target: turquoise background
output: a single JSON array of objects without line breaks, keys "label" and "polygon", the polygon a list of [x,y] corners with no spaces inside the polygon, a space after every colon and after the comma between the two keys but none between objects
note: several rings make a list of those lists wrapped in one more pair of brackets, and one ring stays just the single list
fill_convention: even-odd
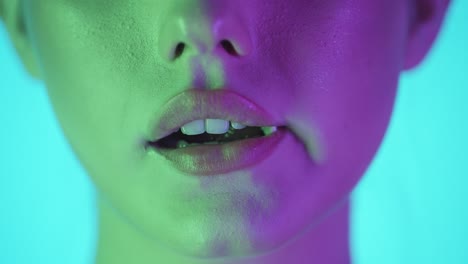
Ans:
[{"label": "turquoise background", "polygon": [[[457,0],[453,3],[441,35],[434,48],[422,66],[403,75],[391,124],[381,149],[366,175],[353,194],[352,233],[352,253],[357,264],[434,263],[468,263],[468,130],[468,1]],[[92,263],[97,229],[94,203],[95,191],[65,140],[55,119],[42,84],[29,78],[24,71],[7,38],[5,30],[1,24],[0,32],[0,263],[46,263],[50,264],[77,263]]]}]

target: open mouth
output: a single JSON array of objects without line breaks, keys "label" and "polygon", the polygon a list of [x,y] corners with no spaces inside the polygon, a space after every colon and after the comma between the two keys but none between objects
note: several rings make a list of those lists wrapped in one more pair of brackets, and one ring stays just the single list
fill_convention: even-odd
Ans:
[{"label": "open mouth", "polygon": [[192,89],[186,90],[170,99],[154,116],[148,133],[151,138],[147,140],[144,147],[149,159],[163,162],[183,173],[196,176],[216,176],[228,174],[231,172],[245,170],[258,164],[272,155],[289,133],[288,128],[281,124],[282,119],[278,117],[274,118],[270,113],[256,103],[228,88],[226,87],[216,90]]},{"label": "open mouth", "polygon": [[231,123],[228,128],[220,131],[211,132],[205,131],[200,131],[196,134],[185,132],[183,127],[177,131],[167,136],[156,141],[149,142],[149,146],[160,149],[177,149],[203,145],[221,145],[236,141],[262,137],[266,137],[276,132],[281,127],[271,126],[264,127],[244,126]]}]

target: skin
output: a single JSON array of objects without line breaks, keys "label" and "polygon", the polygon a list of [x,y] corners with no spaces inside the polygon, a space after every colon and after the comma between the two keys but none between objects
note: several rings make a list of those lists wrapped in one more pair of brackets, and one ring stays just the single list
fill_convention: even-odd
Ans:
[{"label": "skin", "polygon": [[[192,0],[139,1],[109,0],[49,0],[33,1],[3,0],[0,10],[12,40],[28,72],[45,83],[58,119],[70,144],[95,184],[99,193],[100,229],[96,263],[283,263],[350,263],[348,236],[349,195],[371,162],[381,142],[390,119],[400,73],[417,65],[429,50],[442,22],[449,0],[298,0],[294,1],[274,0]],[[150,139],[149,129],[156,114],[170,98],[183,91],[191,88],[210,89],[231,89],[269,110],[277,121],[288,125],[291,131],[270,157],[255,166],[218,177],[196,177],[182,173],[157,153],[144,151],[143,142]],[[175,45],[182,42],[187,48],[173,61]],[[228,51],[220,42],[224,39],[230,41],[237,54]]]}]

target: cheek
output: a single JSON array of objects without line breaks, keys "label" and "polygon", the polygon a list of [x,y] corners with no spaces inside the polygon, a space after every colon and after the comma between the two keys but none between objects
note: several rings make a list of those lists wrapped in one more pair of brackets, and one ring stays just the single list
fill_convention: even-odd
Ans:
[{"label": "cheek", "polygon": [[145,54],[149,42],[154,41],[149,37],[141,39],[142,33],[131,30],[138,24],[131,16],[131,10],[104,9],[109,13],[97,14],[101,4],[92,4],[93,1],[74,2],[45,0],[39,4],[33,3],[29,11],[31,14],[29,24],[31,34],[39,59],[50,98],[65,133],[80,156],[89,164],[105,157],[108,162],[111,156],[115,159],[124,159],[129,157],[117,157],[117,154],[130,153],[137,136],[142,133],[143,123],[147,120],[145,116],[134,113],[135,105],[142,106],[142,84],[157,83],[151,75],[137,67],[152,68],[148,64],[150,59]]},{"label": "cheek", "polygon": [[[124,23],[118,32],[115,26],[115,21],[110,17],[91,17],[94,13],[90,12],[88,17],[77,11],[74,7],[47,0],[31,7],[35,10],[31,16],[31,31],[37,53],[40,60],[44,78],[52,105],[65,135],[79,159],[99,188],[133,190],[125,181],[125,175],[131,175],[140,162],[135,154],[136,143],[149,118],[136,112],[143,106],[139,90],[143,76],[134,66],[142,48],[136,49],[138,38],[129,38]],[[113,10],[116,14],[127,15],[119,11]],[[132,41],[122,41],[122,36]],[[152,100],[153,104],[158,105],[159,101]],[[149,77],[148,82],[155,83]],[[143,60],[140,64],[147,66]],[[139,111],[146,114],[150,111]],[[133,54],[128,50],[135,50]]]},{"label": "cheek", "polygon": [[[298,119],[305,119],[316,125],[321,137],[325,158],[324,169],[340,171],[326,181],[340,181],[341,187],[348,180],[347,188],[353,185],[362,174],[370,162],[379,146],[390,119],[400,72],[403,64],[404,56],[406,25],[405,16],[398,16],[405,11],[402,4],[387,5],[370,4],[364,8],[341,8],[334,14],[335,18],[323,24],[324,28],[319,27],[308,31],[308,40],[301,43],[316,43],[310,45],[308,53],[303,48],[295,66],[296,72],[307,73],[294,75],[295,88],[293,92],[296,102],[290,113]],[[368,16],[372,13],[381,14]]]},{"label": "cheek", "polygon": [[[303,143],[310,142],[318,137],[324,157],[320,164],[305,165],[296,160],[302,160],[302,153],[296,152],[296,146],[292,142],[290,149],[295,151],[279,154],[278,160],[289,160],[298,166],[287,168],[296,177],[283,177],[279,171],[272,188],[282,191],[284,204],[296,202],[294,207],[288,207],[287,214],[298,222],[316,219],[350,192],[358,180],[362,177],[375,154],[385,133],[392,111],[399,75],[403,65],[406,23],[404,16],[399,16],[404,9],[402,4],[388,4],[380,6],[382,1],[362,1],[362,7],[337,7],[339,2],[334,2],[336,9],[323,11],[327,16],[300,17],[301,23],[294,23],[297,27],[292,26],[288,33],[270,34],[278,37],[268,40],[273,45],[264,54],[270,70],[276,70],[284,77],[280,87],[272,85],[276,90],[271,92],[276,98],[262,98],[286,117],[291,127],[306,126],[305,130],[313,131],[319,136],[301,135]],[[300,216],[308,215],[307,220]],[[295,153],[297,158],[291,159]]]}]

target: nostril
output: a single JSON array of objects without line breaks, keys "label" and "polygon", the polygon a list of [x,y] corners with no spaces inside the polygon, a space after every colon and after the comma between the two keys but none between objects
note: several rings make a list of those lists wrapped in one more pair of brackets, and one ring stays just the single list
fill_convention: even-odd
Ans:
[{"label": "nostril", "polygon": [[230,41],[226,40],[222,40],[220,43],[223,48],[231,55],[235,56],[239,56],[239,54],[235,48]]},{"label": "nostril", "polygon": [[183,53],[185,49],[185,44],[181,42],[179,43],[178,43],[176,47],[174,52],[174,56],[173,58],[174,60],[181,56]]}]

